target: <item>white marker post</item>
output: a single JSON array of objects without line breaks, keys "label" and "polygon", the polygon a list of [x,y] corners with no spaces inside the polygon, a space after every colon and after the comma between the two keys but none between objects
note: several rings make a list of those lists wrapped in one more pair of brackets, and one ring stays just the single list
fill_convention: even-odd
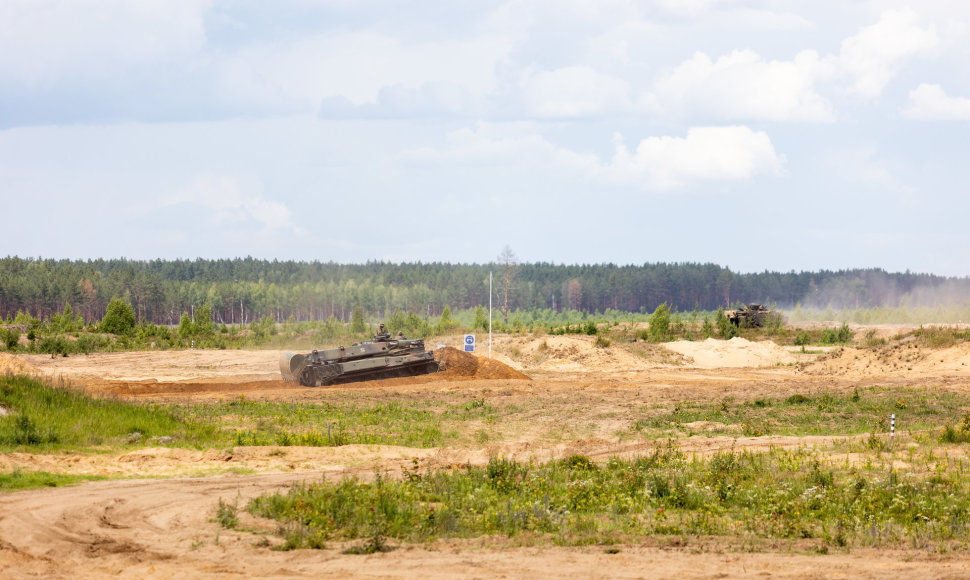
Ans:
[{"label": "white marker post", "polygon": [[894,412],[892,415],[891,413],[891,444],[894,443],[894,434],[896,417]]},{"label": "white marker post", "polygon": [[492,273],[490,270],[489,287],[489,349],[488,358],[491,359],[492,343]]}]

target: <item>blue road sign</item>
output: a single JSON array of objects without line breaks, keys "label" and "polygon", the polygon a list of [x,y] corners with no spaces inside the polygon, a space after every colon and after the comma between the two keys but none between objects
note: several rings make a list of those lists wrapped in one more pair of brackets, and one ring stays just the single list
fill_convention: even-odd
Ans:
[{"label": "blue road sign", "polygon": [[464,352],[473,352],[475,349],[475,337],[472,333],[464,336]]}]

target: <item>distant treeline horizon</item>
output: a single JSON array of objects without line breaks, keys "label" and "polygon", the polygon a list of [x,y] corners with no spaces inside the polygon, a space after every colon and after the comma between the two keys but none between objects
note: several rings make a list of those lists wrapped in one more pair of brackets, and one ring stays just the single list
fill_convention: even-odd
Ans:
[{"label": "distant treeline horizon", "polygon": [[[299,320],[349,319],[354,308],[360,307],[367,316],[382,316],[397,310],[438,317],[446,306],[458,310],[489,305],[489,272],[494,274],[492,304],[498,312],[505,306],[505,264],[395,263],[371,261],[362,264],[245,258],[153,260],[106,259],[78,260],[9,257],[0,258],[0,318],[7,319],[20,311],[42,319],[62,310],[67,303],[86,320],[101,319],[111,298],[119,297],[131,303],[140,321],[177,325],[181,315],[207,303],[218,323],[239,323],[270,316],[279,321],[292,317]],[[737,273],[713,263],[647,263],[640,265],[591,264],[566,265],[538,262],[517,264],[512,268],[508,294],[508,310],[652,312],[662,302],[679,311],[716,309],[742,303],[760,303],[786,309],[798,305],[817,308],[916,307],[967,303],[970,298],[970,279],[919,273],[891,273],[879,268],[830,271]]]}]

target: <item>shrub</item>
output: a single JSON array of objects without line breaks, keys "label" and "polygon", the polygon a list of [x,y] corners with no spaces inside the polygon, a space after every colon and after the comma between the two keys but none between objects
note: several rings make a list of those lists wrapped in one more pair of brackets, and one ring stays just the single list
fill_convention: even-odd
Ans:
[{"label": "shrub", "polygon": [[107,307],[105,315],[101,322],[100,329],[104,332],[122,335],[129,335],[133,333],[136,323],[136,319],[134,311],[131,305],[127,302],[119,298],[112,298]]},{"label": "shrub", "polygon": [[709,319],[705,318],[703,323],[701,327],[701,334],[704,339],[711,338],[714,334],[715,331],[713,323]]},{"label": "shrub", "polygon": [[825,344],[848,343],[852,338],[852,332],[847,323],[843,323],[840,328],[825,329],[822,333],[821,342]]},{"label": "shrub", "polygon": [[14,350],[17,346],[21,335],[19,331],[15,330],[0,329],[0,339],[2,339],[3,343],[8,350]]},{"label": "shrub", "polygon": [[487,312],[483,306],[479,306],[475,309],[473,325],[473,329],[478,330],[487,331],[489,327],[489,322]]},{"label": "shrub", "polygon": [[671,332],[670,328],[671,322],[671,313],[666,301],[658,306],[650,317],[649,322],[649,328],[650,340],[654,342],[662,342],[671,339]]},{"label": "shrub", "polygon": [[719,308],[715,315],[715,325],[719,333],[723,339],[729,339],[739,335],[741,331],[725,316],[723,308]]},{"label": "shrub", "polygon": [[355,335],[364,333],[366,330],[366,325],[361,307],[357,307],[352,311],[350,330]]}]

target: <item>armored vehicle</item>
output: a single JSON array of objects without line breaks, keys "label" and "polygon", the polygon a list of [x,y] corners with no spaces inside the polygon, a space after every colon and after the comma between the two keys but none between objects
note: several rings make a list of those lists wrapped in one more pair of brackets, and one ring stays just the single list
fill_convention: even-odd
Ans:
[{"label": "armored vehicle", "polygon": [[423,339],[407,339],[401,334],[393,338],[386,332],[382,329],[373,339],[350,345],[323,350],[314,350],[307,354],[283,352],[280,359],[280,369],[284,379],[310,387],[324,386],[340,383],[433,373],[439,370],[439,365],[431,352],[425,350]]},{"label": "armored vehicle", "polygon": [[768,319],[769,310],[764,305],[758,304],[750,304],[738,310],[728,310],[723,313],[735,326],[760,327],[765,325]]}]

